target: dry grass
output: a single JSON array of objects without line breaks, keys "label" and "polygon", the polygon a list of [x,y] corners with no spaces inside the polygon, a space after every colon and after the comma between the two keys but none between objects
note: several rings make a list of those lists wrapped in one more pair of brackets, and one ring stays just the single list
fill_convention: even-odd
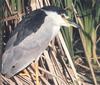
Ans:
[{"label": "dry grass", "polygon": [[[87,79],[87,78],[82,75],[78,74],[74,65],[75,65],[72,60],[67,47],[66,46],[62,36],[60,32],[59,34],[55,39],[51,41],[48,47],[41,56],[39,60],[38,61],[38,66],[39,64],[38,70],[38,74],[40,85],[82,85],[80,84],[87,85],[93,85],[85,82],[84,81],[84,80],[89,81],[91,81]],[[28,74],[28,76],[22,75],[18,75],[22,72],[20,72],[13,77],[9,79],[5,77],[2,75],[0,75],[2,85],[36,85],[36,75],[34,65],[34,61],[32,64],[25,69]],[[17,23],[21,20],[23,15],[25,15],[25,12],[23,11],[19,12],[21,11],[14,12],[10,6],[9,4],[9,0],[5,0],[6,5],[5,9],[8,13],[8,15],[3,17],[5,18],[3,20],[7,29],[5,29],[5,30],[9,29],[13,29],[13,27],[9,23],[13,22],[13,23],[16,28]],[[31,5],[32,9],[33,10],[43,7],[45,2],[45,5],[50,5],[49,0],[33,0],[32,1]],[[85,66],[76,62],[77,66],[79,66],[87,70],[91,71],[91,68]],[[83,29],[83,25],[81,22],[80,24]],[[7,33],[11,32],[8,30]],[[95,82],[97,81],[95,80],[94,80]],[[16,14],[11,14],[14,13]],[[80,18],[79,21],[80,23]],[[13,30],[10,31],[12,32]],[[44,3],[42,2],[44,1]],[[97,85],[96,83],[95,85]],[[23,3],[22,4],[23,6]]]}]

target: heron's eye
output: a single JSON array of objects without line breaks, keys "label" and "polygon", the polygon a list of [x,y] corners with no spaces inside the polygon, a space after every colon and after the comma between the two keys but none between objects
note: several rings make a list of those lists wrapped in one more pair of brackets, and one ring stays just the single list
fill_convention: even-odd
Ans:
[{"label": "heron's eye", "polygon": [[69,20],[70,20],[70,17],[68,16],[65,15],[67,14],[61,14],[61,17],[66,19]]},{"label": "heron's eye", "polygon": [[61,17],[64,18],[67,16],[65,14],[61,14]]}]

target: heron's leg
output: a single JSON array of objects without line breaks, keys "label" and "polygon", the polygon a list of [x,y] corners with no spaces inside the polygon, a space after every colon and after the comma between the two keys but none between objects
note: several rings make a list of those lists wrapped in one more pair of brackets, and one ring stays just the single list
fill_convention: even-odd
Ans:
[{"label": "heron's leg", "polygon": [[25,76],[30,77],[30,76],[27,70],[25,69],[19,74],[21,76]]},{"label": "heron's leg", "polygon": [[35,68],[36,80],[36,85],[40,85],[39,81],[39,77],[38,66],[38,62],[35,62],[34,67],[35,65],[34,69]]}]

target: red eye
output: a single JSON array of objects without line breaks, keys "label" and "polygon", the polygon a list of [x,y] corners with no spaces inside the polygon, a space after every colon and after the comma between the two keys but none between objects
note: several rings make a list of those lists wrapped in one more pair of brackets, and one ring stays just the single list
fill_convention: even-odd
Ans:
[{"label": "red eye", "polygon": [[64,19],[64,15],[60,15],[63,17]]},{"label": "red eye", "polygon": [[61,17],[64,18],[65,18],[65,14],[61,14]]}]

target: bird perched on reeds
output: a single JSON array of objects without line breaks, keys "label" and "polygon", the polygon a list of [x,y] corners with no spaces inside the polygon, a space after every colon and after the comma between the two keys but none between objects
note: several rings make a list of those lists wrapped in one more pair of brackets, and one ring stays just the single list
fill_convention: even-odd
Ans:
[{"label": "bird perched on reeds", "polygon": [[9,40],[6,46],[6,49],[2,57],[2,68],[1,73],[8,77],[11,77],[25,68],[30,64],[33,62],[31,61],[38,59],[40,56],[48,46],[49,42],[55,37],[60,29],[61,26],[69,27],[72,26],[77,28],[79,26],[70,20],[66,15],[65,10],[57,7],[51,6],[47,6],[40,9],[38,9],[32,12],[25,17],[18,25],[15,29],[13,33],[11,38]]}]

